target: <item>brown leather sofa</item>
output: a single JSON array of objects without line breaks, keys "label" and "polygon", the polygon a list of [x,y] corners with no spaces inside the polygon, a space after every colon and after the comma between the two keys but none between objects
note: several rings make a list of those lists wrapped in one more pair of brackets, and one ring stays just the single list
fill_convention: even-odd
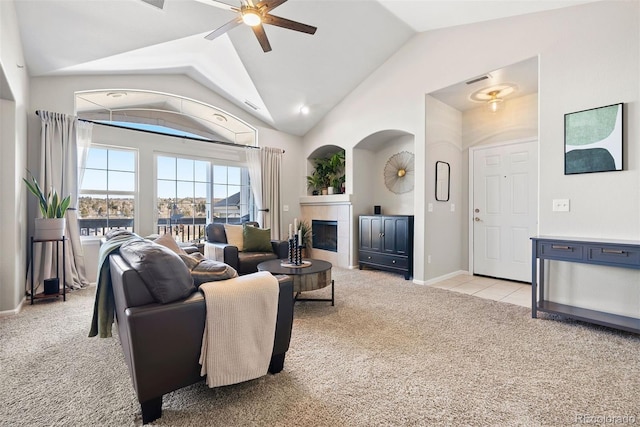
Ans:
[{"label": "brown leather sofa", "polygon": [[[206,227],[206,232],[205,253],[209,258],[217,260],[229,265],[235,269],[239,275],[249,274],[257,271],[257,265],[265,261],[276,259],[284,259],[288,258],[288,242],[277,240],[271,240],[272,252],[251,252],[239,251],[237,247],[228,243],[224,226],[222,223],[209,223]],[[246,223],[256,226],[259,224],[253,222]]]},{"label": "brown leather sofa", "polygon": [[[202,380],[199,361],[206,314],[205,301],[200,291],[195,291],[185,299],[165,304],[155,302],[137,271],[130,266],[124,258],[114,251],[109,258],[119,337],[137,396],[141,406],[143,425],[160,417],[162,413],[162,395]],[[269,368],[270,373],[275,374],[283,369],[285,354],[289,347],[293,318],[293,287],[291,278],[287,276],[278,276],[280,287],[274,346]]]}]

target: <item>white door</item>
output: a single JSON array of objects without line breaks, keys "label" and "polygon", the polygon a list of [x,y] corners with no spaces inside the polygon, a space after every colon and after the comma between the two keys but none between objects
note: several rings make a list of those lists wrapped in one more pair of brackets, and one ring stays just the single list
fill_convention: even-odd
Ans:
[{"label": "white door", "polygon": [[473,153],[473,201],[472,205],[473,243],[473,273],[483,275],[527,282],[531,281],[531,237],[535,235],[537,230],[537,141],[526,142],[476,149]]}]

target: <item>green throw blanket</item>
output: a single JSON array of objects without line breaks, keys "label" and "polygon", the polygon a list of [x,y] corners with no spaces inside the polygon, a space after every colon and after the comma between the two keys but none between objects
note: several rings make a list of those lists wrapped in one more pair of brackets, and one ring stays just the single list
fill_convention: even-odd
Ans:
[{"label": "green throw blanket", "polygon": [[115,303],[111,280],[109,259],[109,255],[114,251],[119,249],[121,245],[129,241],[143,239],[134,233],[122,233],[111,238],[101,245],[99,253],[97,285],[92,322],[89,337],[93,337],[97,335],[101,338],[111,337],[115,310]]}]

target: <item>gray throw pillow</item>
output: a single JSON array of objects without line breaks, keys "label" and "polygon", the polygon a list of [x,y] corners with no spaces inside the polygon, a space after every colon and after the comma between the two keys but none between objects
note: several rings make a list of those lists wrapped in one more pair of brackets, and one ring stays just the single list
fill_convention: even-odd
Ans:
[{"label": "gray throw pillow", "polygon": [[232,267],[222,262],[208,259],[203,257],[200,253],[185,255],[179,255],[187,267],[191,270],[191,274],[195,286],[198,287],[203,283],[214,281],[224,280],[236,277],[238,276],[237,271]]},{"label": "gray throw pillow", "polygon": [[138,273],[146,285],[149,292],[156,301],[165,304],[185,298],[195,291],[192,276],[186,265],[176,253],[165,247],[150,241],[142,240],[137,240],[124,243],[120,248],[120,254]]}]

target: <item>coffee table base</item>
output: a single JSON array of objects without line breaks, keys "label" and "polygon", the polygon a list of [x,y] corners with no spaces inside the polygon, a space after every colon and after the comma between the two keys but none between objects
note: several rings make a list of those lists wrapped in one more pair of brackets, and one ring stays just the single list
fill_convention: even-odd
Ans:
[{"label": "coffee table base", "polygon": [[331,306],[334,306],[335,299],[334,298],[334,281],[332,278],[331,283],[331,298],[300,298],[300,296],[302,292],[296,292],[294,299],[295,302],[300,301],[306,301],[327,302],[331,302]]}]

